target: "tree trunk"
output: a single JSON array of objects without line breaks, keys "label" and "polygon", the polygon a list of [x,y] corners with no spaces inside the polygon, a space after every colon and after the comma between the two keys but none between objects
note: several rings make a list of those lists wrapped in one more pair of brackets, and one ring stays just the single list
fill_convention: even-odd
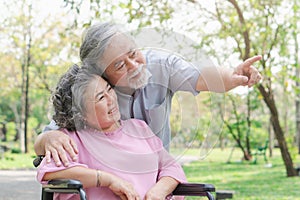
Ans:
[{"label": "tree trunk", "polygon": [[273,155],[274,139],[274,135],[272,127],[273,127],[272,124],[271,119],[270,117],[269,127],[268,125],[269,139],[269,156],[272,157]]},{"label": "tree trunk", "polygon": [[24,73],[23,77],[22,94],[22,101],[23,99],[22,106],[22,126],[21,124],[22,130],[20,139],[21,145],[21,149],[23,153],[27,153],[28,152],[27,137],[28,126],[29,108],[29,77],[29,70],[31,62],[31,44],[32,40],[31,35],[31,11],[32,7],[30,4],[28,7],[28,16],[29,16],[28,20],[28,24],[26,28],[26,34],[24,35],[26,44],[25,55],[24,53],[25,61],[24,66],[22,72]]},{"label": "tree trunk", "polygon": [[28,151],[27,137],[28,133],[27,134],[28,129],[28,125],[29,109],[29,96],[28,98],[29,92],[29,75],[30,57],[31,57],[30,53],[31,43],[30,45],[31,39],[31,37],[30,37],[28,45],[27,55],[26,72],[26,76],[25,93],[25,111],[24,130],[24,152],[27,153]]},{"label": "tree trunk", "polygon": [[[248,161],[252,159],[252,157],[248,149],[248,143],[250,144],[248,136],[245,136],[246,139],[245,144],[246,147],[243,146],[242,139],[242,133],[244,130],[240,128],[240,117],[238,114],[234,99],[229,95],[233,108],[233,112],[235,117],[237,126],[234,129],[233,127],[228,121],[224,120],[224,123],[228,129],[229,132],[233,138],[236,142],[238,147],[240,148],[243,153],[243,159]],[[224,118],[224,114],[223,116],[222,108],[220,113],[222,117],[223,120]],[[249,126],[246,134],[247,134],[250,128]],[[236,131],[236,135],[235,133]]]},{"label": "tree trunk", "polygon": [[288,177],[297,176],[299,176],[298,175],[294,167],[292,159],[288,150],[287,144],[285,139],[284,134],[280,125],[278,114],[275,102],[272,93],[267,93],[264,87],[260,84],[258,88],[263,96],[264,100],[268,107],[271,113],[271,122],[273,127],[274,133],[278,142],[279,147],[281,152],[281,155],[285,165],[287,174]]},{"label": "tree trunk", "polygon": [[251,105],[250,95],[247,95],[247,125],[246,140],[246,148],[249,155],[251,155],[250,139],[251,127],[251,107],[250,103]]},{"label": "tree trunk", "polygon": [[[25,98],[26,92],[25,94],[26,74],[26,66],[25,61],[23,61],[22,66],[22,76],[21,101],[21,107],[20,128],[17,134],[15,135],[19,137],[18,139],[20,140],[20,149],[22,153],[25,153],[25,145],[24,141],[25,135],[24,136],[25,130],[25,106],[26,106],[25,102],[26,96]],[[25,41],[25,37],[24,35],[24,39]],[[16,137],[15,139],[17,139]]]},{"label": "tree trunk", "polygon": [[[300,95],[298,95],[296,101],[295,105],[296,103],[296,134],[297,144],[298,150],[298,154],[300,154]],[[300,88],[300,84],[298,82],[297,88]]]},{"label": "tree trunk", "polygon": [[6,123],[4,122],[2,122],[2,126],[1,131],[3,136],[1,140],[2,142],[6,142],[7,140],[7,132]]}]

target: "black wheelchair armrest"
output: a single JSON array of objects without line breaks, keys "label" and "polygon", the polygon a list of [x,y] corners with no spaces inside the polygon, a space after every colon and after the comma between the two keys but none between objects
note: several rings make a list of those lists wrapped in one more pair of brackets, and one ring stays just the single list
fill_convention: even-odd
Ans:
[{"label": "black wheelchair armrest", "polygon": [[84,190],[81,182],[77,180],[69,179],[56,179],[48,181],[48,184],[42,186],[42,200],[52,200],[53,198],[53,194],[56,193],[63,193],[78,194],[80,195],[80,199],[84,200],[88,199],[86,198],[86,194]]},{"label": "black wheelchair armrest", "polygon": [[214,196],[210,193],[212,192],[215,192],[215,188],[214,185],[210,184],[194,183],[180,183],[175,189],[172,194],[174,195],[187,196],[205,196],[210,200],[214,200]]}]

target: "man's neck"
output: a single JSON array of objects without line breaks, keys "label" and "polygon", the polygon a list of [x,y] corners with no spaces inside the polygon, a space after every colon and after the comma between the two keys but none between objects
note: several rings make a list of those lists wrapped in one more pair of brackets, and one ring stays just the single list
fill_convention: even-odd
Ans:
[{"label": "man's neck", "polygon": [[128,87],[116,86],[113,88],[119,91],[119,92],[124,94],[133,96],[133,95],[136,90]]}]

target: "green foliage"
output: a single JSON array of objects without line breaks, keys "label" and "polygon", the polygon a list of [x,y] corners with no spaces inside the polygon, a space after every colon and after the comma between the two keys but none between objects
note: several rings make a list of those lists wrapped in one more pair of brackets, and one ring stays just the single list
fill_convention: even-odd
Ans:
[{"label": "green foliage", "polygon": [[8,169],[34,169],[34,167],[32,163],[34,158],[34,154],[27,154],[15,153],[7,152],[2,155],[0,153],[0,168],[1,170]]},{"label": "green foliage", "polygon": [[17,148],[12,148],[11,151],[12,154],[21,154],[22,153],[21,149]]},{"label": "green foliage", "polygon": [[[0,43],[7,47],[0,50],[0,69],[2,73],[0,74],[1,80],[0,86],[2,90],[0,97],[0,122],[7,123],[8,128],[7,135],[8,142],[12,142],[15,138],[16,130],[23,131],[20,125],[23,120],[22,115],[22,105],[25,105],[22,96],[22,89],[24,68],[28,60],[29,78],[29,86],[28,95],[29,105],[28,128],[27,136],[29,148],[32,148],[36,135],[41,131],[42,127],[49,122],[48,115],[49,99],[52,89],[56,83],[60,74],[67,69],[72,61],[73,57],[77,57],[78,45],[80,38],[75,34],[73,29],[71,34],[68,30],[68,23],[62,23],[61,18],[52,17],[46,16],[40,13],[37,2],[31,2],[24,0],[19,3],[14,5],[10,4],[1,3],[1,9],[5,7],[7,15],[0,16],[0,20],[6,21],[1,28],[1,32]],[[20,143],[15,143],[11,144],[7,144],[12,148],[20,148]],[[76,55],[73,51],[73,44],[77,44]],[[29,11],[29,6],[33,9],[31,13]],[[61,17],[65,14],[61,13]],[[32,6],[28,5],[32,3]]]}]

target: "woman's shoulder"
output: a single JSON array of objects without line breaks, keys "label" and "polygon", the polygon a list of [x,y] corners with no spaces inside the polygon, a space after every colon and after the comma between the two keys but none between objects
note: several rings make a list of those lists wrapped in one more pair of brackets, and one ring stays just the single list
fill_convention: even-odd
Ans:
[{"label": "woman's shoulder", "polygon": [[138,119],[131,118],[124,121],[122,121],[123,129],[124,133],[125,133],[132,136],[139,137],[144,137],[142,138],[148,137],[154,135],[152,131],[148,125],[147,125],[145,121]]},{"label": "woman's shoulder", "polygon": [[62,134],[64,134],[68,135],[68,136],[76,141],[78,138],[78,134],[76,130],[75,131],[71,131],[65,128],[61,128],[58,130],[62,132]]},{"label": "woman's shoulder", "polygon": [[133,136],[137,138],[142,138],[147,140],[149,142],[147,143],[156,144],[154,145],[160,147],[162,146],[162,142],[160,138],[155,135],[145,121],[138,119],[132,119],[134,118],[126,120],[125,120],[123,124],[125,128],[124,127],[124,132],[125,134]]}]

